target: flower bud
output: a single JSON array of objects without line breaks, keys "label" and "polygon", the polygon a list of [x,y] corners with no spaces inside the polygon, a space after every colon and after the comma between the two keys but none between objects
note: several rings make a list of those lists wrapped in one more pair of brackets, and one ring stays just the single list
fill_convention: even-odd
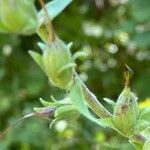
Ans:
[{"label": "flower bud", "polygon": [[46,46],[45,50],[44,50],[42,59],[44,70],[46,73],[49,79],[52,84],[53,85],[62,89],[67,89],[69,84],[70,82],[71,84],[73,73],[73,68],[75,65],[72,60],[70,50],[70,45],[66,46],[63,42],[57,40],[55,42],[48,46]]},{"label": "flower bud", "polygon": [[125,87],[121,94],[119,96],[114,108],[113,121],[116,128],[123,134],[128,137],[136,133],[136,127],[138,119],[139,110],[138,109],[137,101],[137,97],[131,92],[129,87]]},{"label": "flower bud", "polygon": [[0,20],[1,28],[3,28],[3,30],[1,29],[0,31],[4,33],[10,33],[25,34],[25,35],[34,33],[36,31],[38,23],[37,16],[36,8],[35,8],[34,4],[34,0],[0,0]]}]

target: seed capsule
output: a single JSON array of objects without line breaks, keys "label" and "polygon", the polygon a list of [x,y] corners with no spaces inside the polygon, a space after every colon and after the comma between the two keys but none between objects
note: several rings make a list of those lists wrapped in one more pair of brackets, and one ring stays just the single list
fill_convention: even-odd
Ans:
[{"label": "seed capsule", "polygon": [[0,29],[1,27],[0,31],[4,33],[10,33],[25,34],[25,35],[34,33],[36,31],[38,23],[37,17],[37,13],[34,4],[34,0],[0,0]]},{"label": "seed capsule", "polygon": [[57,40],[57,41],[46,47],[43,53],[42,62],[43,62],[44,70],[46,73],[49,79],[52,84],[53,85],[62,89],[67,89],[68,85],[72,80],[73,72],[73,68],[75,65],[72,60],[70,51],[70,47],[69,45],[67,46],[62,42]]},{"label": "seed capsule", "polygon": [[139,110],[138,109],[137,101],[137,97],[131,92],[129,87],[125,87],[125,88],[119,96],[117,101],[115,105],[113,117],[113,121],[116,128],[123,134],[128,137],[136,133],[136,127],[138,119]]}]

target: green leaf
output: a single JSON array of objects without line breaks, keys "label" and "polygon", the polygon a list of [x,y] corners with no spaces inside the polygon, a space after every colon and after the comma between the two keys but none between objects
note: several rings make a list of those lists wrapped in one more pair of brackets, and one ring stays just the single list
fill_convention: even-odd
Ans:
[{"label": "green leaf", "polygon": [[84,99],[84,97],[81,85],[81,81],[76,79],[74,84],[71,89],[69,94],[73,104],[77,107],[78,111],[87,118],[92,121],[103,127],[106,127],[105,123],[100,119],[95,118],[90,112],[86,103]]},{"label": "green leaf", "polygon": [[131,141],[130,139],[129,141],[136,149],[137,150],[142,150],[142,145],[139,144]]},{"label": "green leaf", "polygon": [[68,43],[66,46],[68,51],[69,49],[69,52],[73,44],[73,42]]},{"label": "green leaf", "polygon": [[72,62],[69,63],[64,66],[59,70],[58,71],[58,75],[60,75],[62,73],[64,73],[62,72],[69,68],[73,68],[77,66],[76,65],[75,63],[70,63]]},{"label": "green leaf", "polygon": [[69,97],[65,97],[64,99],[60,100],[56,100],[53,95],[51,95],[51,99],[55,102],[58,102],[62,105],[68,104],[72,104],[72,103]]},{"label": "green leaf", "polygon": [[87,52],[81,51],[77,51],[73,56],[73,60],[75,60],[79,58],[86,58],[89,54]]},{"label": "green leaf", "polygon": [[44,108],[45,107],[35,107],[32,109],[36,112],[42,111]]},{"label": "green leaf", "polygon": [[40,48],[42,51],[43,53],[46,48],[46,44],[42,43],[43,42],[38,42],[37,44]]},{"label": "green leaf", "polygon": [[29,51],[29,53],[33,59],[41,68],[42,69],[44,70],[42,59],[42,56],[36,52],[32,51]]},{"label": "green leaf", "polygon": [[59,101],[57,102],[48,102],[44,100],[41,98],[39,99],[42,104],[47,107],[48,106],[55,106],[56,107],[60,105]]},{"label": "green leaf", "polygon": [[46,101],[41,98],[39,99],[42,104],[47,107],[48,106],[52,106],[57,107],[63,105],[69,106],[68,105],[70,106],[72,103],[69,97],[65,97],[65,98],[61,100],[56,100],[52,95],[51,98],[52,102],[50,101],[51,102],[47,101]]},{"label": "green leaf", "polygon": [[[72,1],[73,0],[53,0],[53,1],[46,4],[46,8],[51,19],[52,20],[62,12]],[[45,18],[45,13],[43,9],[39,11],[38,15],[40,19],[43,18]]]},{"label": "green leaf", "polygon": [[150,122],[150,107],[146,107],[142,109],[141,109],[139,118],[140,120],[144,120]]}]

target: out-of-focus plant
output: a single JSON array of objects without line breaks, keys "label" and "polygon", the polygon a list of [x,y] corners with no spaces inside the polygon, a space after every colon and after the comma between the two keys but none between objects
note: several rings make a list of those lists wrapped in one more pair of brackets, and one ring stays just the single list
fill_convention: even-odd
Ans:
[{"label": "out-of-focus plant", "polygon": [[[34,116],[43,117],[51,120],[50,127],[51,127],[59,120],[65,120],[69,121],[76,118],[81,114],[102,127],[108,127],[113,129],[125,137],[138,149],[148,150],[150,143],[149,137],[150,135],[149,131],[150,121],[150,109],[149,107],[141,109],[138,108],[137,97],[130,89],[129,85],[129,81],[130,75],[129,71],[125,72],[125,86],[123,90],[119,96],[116,103],[108,98],[104,98],[105,101],[113,107],[113,113],[111,113],[98,101],[96,97],[87,87],[83,82],[75,70],[76,65],[75,60],[80,57],[84,57],[88,54],[82,51],[78,51],[73,56],[70,51],[72,43],[67,44],[62,41],[55,33],[52,26],[52,21],[72,0],[55,0],[45,5],[42,0],[39,1],[43,9],[37,13],[34,6],[34,1],[30,1],[26,0],[22,1],[13,0],[11,1],[7,0],[6,2],[2,1],[5,6],[0,12],[0,31],[4,33],[9,33],[28,34],[37,33],[43,42],[37,43],[42,51],[41,55],[38,53],[31,51],[29,52],[32,57],[35,61],[41,68],[47,76],[52,86],[65,90],[66,94],[62,100],[57,100],[52,96],[51,98],[53,102],[44,101],[41,97],[40,101],[45,106],[41,108],[35,108],[35,112],[25,116],[18,121]],[[127,34],[118,32],[116,35],[116,39],[125,46],[128,39]],[[117,51],[116,45],[108,44],[107,43],[106,48],[112,52]],[[11,128],[18,122],[16,122],[1,135],[1,137]],[[12,27],[10,24],[11,20],[16,19]],[[10,13],[15,6],[15,10],[13,14]],[[91,111],[97,115],[97,117],[91,113]],[[32,5],[27,4],[32,2]],[[30,19],[26,20],[26,17]],[[20,7],[17,5],[20,4]]]},{"label": "out-of-focus plant", "polygon": [[3,1],[4,0],[0,1],[0,31],[3,33],[10,33],[27,34],[31,34],[35,32],[37,28],[38,22],[36,9],[34,5],[34,0],[21,0],[23,1],[17,0],[9,0]]}]

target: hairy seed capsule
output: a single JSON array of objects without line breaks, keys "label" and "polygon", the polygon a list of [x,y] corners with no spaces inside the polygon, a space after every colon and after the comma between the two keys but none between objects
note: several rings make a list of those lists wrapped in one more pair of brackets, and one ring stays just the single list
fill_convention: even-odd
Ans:
[{"label": "hairy seed capsule", "polygon": [[72,61],[70,50],[70,47],[67,47],[64,43],[60,41],[57,41],[51,44],[52,45],[46,46],[46,47],[43,53],[42,62],[43,62],[44,70],[46,73],[49,79],[53,86],[59,87],[59,88],[63,89],[67,89],[68,84],[72,81],[73,69],[74,65],[75,65]]},{"label": "hairy seed capsule", "polygon": [[138,112],[137,98],[130,90],[128,87],[125,87],[125,88],[119,96],[114,109],[113,120],[115,127],[122,133],[126,136],[128,137],[136,133],[136,127],[139,111]]},{"label": "hairy seed capsule", "polygon": [[1,27],[0,31],[6,33],[10,33],[25,34],[25,35],[34,33],[36,31],[38,23],[37,17],[37,13],[34,4],[34,0],[0,0],[0,29]]}]

